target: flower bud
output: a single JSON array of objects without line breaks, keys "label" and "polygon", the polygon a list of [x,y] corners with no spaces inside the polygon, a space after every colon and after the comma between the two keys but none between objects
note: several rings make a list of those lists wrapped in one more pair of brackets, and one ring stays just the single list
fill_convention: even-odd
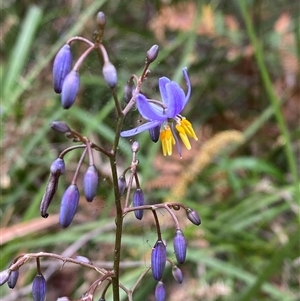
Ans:
[{"label": "flower bud", "polygon": [[126,188],[126,180],[124,175],[122,175],[118,178],[118,181],[119,193],[121,197],[124,193]]},{"label": "flower bud", "polygon": [[167,256],[166,251],[166,247],[163,241],[159,240],[158,240],[152,250],[151,259],[151,264],[152,272],[154,279],[158,281],[162,279],[163,273],[165,268]]},{"label": "flower bud", "polygon": [[130,80],[125,84],[124,89],[124,100],[127,104],[131,100],[133,93],[133,92],[135,89],[136,88],[134,82],[131,80]]},{"label": "flower bud", "polygon": [[61,102],[62,106],[64,109],[68,109],[72,106],[75,101],[80,84],[80,80],[78,71],[72,70],[67,74],[62,86],[61,98]]},{"label": "flower bud", "polygon": [[194,210],[190,208],[189,207],[186,211],[187,216],[190,221],[194,224],[198,226],[201,224],[201,220],[197,212]]},{"label": "flower bud", "polygon": [[131,146],[131,148],[132,152],[136,152],[135,153],[139,151],[140,149],[139,143],[136,141],[134,141]]},{"label": "flower bud", "polygon": [[59,220],[61,226],[65,228],[69,226],[71,223],[73,219],[77,209],[79,201],[79,192],[76,184],[71,184],[67,189],[64,194],[61,201],[60,211]]},{"label": "flower bud", "polygon": [[181,284],[183,281],[183,275],[181,270],[182,269],[178,268],[175,264],[172,269],[172,274],[174,278],[177,282]]},{"label": "flower bud", "polygon": [[69,298],[64,296],[65,297],[61,297],[57,298],[57,300],[55,301],[70,301],[70,299]]},{"label": "flower bud", "polygon": [[103,29],[105,27],[106,23],[106,18],[105,14],[101,11],[99,12],[98,13],[96,19],[96,21],[99,26],[99,27]]},{"label": "flower bud", "polygon": [[65,163],[63,159],[62,158],[58,158],[56,159],[55,159],[51,165],[50,169],[50,173],[54,175],[60,176],[60,175],[64,174],[65,170]]},{"label": "flower bud", "polygon": [[179,229],[177,229],[175,233],[174,239],[173,242],[174,249],[176,258],[178,263],[182,263],[185,261],[186,255],[187,244],[184,236],[181,230]]},{"label": "flower bud", "polygon": [[158,301],[164,301],[166,297],[166,292],[162,281],[159,281],[156,286],[155,291],[155,300]]},{"label": "flower bud", "polygon": [[90,165],[87,170],[84,176],[84,181],[83,185],[85,197],[88,202],[92,202],[97,192],[99,180],[99,176],[97,171],[94,165]]},{"label": "flower bud", "polygon": [[65,122],[59,121],[54,121],[50,123],[51,128],[57,132],[62,133],[66,133],[70,132],[70,128],[69,127]]},{"label": "flower bud", "polygon": [[8,281],[11,271],[8,269],[1,271],[0,274],[0,286],[1,286]]},{"label": "flower bud", "polygon": [[44,301],[46,296],[46,281],[43,275],[38,275],[40,274],[36,275],[33,281],[32,288],[33,300],[36,301]]},{"label": "flower bud", "polygon": [[82,262],[86,263],[91,264],[91,262],[88,258],[84,256],[79,255],[75,257],[75,259],[81,262]]},{"label": "flower bud", "polygon": [[159,46],[155,44],[156,45],[154,45],[147,51],[147,55],[146,57],[148,62],[150,63],[152,62],[157,58],[159,50]]},{"label": "flower bud", "polygon": [[48,209],[55,194],[57,189],[59,177],[59,173],[58,175],[54,174],[51,173],[46,187],[46,190],[43,196],[40,207],[40,213],[43,218],[46,218],[50,215],[47,213],[47,209]]},{"label": "flower bud", "polygon": [[113,64],[109,61],[106,61],[104,64],[102,71],[104,78],[104,79],[109,86],[110,88],[114,88],[117,84],[117,74],[116,69]]},{"label": "flower bud", "polygon": [[160,125],[154,127],[149,129],[149,132],[151,140],[156,143],[159,139],[160,133]]},{"label": "flower bud", "polygon": [[56,93],[60,94],[62,90],[62,86],[65,78],[70,71],[72,66],[72,55],[70,49],[70,45],[66,44],[59,50],[59,51],[56,55],[54,60],[52,73],[54,90]]},{"label": "flower bud", "polygon": [[11,271],[9,278],[7,282],[7,283],[9,287],[9,288],[13,289],[16,285],[19,275],[19,270],[13,270],[15,271]]},{"label": "flower bud", "polygon": [[[133,207],[142,206],[145,204],[145,199],[144,194],[142,190],[143,189],[138,188],[134,193],[133,198]],[[134,213],[137,219],[141,220],[143,216],[143,210],[135,210]]]}]

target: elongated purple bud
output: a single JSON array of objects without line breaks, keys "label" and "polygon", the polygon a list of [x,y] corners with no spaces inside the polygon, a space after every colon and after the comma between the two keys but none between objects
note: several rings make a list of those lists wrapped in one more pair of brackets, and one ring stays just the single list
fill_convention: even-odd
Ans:
[{"label": "elongated purple bud", "polygon": [[134,141],[131,146],[131,148],[132,152],[133,152],[137,153],[140,149],[140,146],[138,142],[136,141]]},{"label": "elongated purple bud", "polygon": [[57,190],[58,185],[59,175],[51,174],[50,175],[47,186],[46,185],[46,190],[43,196],[40,207],[40,213],[43,218],[46,218],[50,215],[46,212],[49,207]]},{"label": "elongated purple bud", "polygon": [[154,279],[158,281],[162,279],[163,273],[165,268],[167,256],[166,251],[166,247],[163,241],[159,240],[158,240],[152,250],[151,259],[151,264],[152,272]]},{"label": "elongated purple bud", "polygon": [[[138,188],[134,193],[133,198],[133,207],[142,206],[145,204],[145,199],[144,194],[142,190],[143,189]],[[135,210],[134,213],[136,218],[140,220],[142,219],[143,215],[143,210]]]},{"label": "elongated purple bud", "polygon": [[64,109],[68,109],[72,106],[75,101],[79,88],[80,84],[80,80],[78,71],[72,70],[67,74],[62,86],[61,98],[61,102],[62,106]]},{"label": "elongated purple bud", "polygon": [[159,281],[156,286],[155,291],[155,300],[158,301],[164,301],[166,297],[166,292],[162,281]]},{"label": "elongated purple bud", "polygon": [[159,50],[159,46],[155,44],[155,45],[152,46],[147,52],[147,57],[146,55],[147,60],[149,63],[154,61],[157,58]]},{"label": "elongated purple bud", "polygon": [[96,21],[99,26],[99,27],[103,29],[105,27],[106,23],[106,17],[104,13],[105,12],[99,11],[96,18]]},{"label": "elongated purple bud", "polygon": [[102,73],[103,73],[104,79],[109,86],[110,88],[114,88],[117,84],[117,73],[116,69],[113,64],[109,61],[106,61],[103,66]]},{"label": "elongated purple bud", "polygon": [[201,224],[201,220],[197,212],[194,210],[190,208],[189,207],[186,211],[187,216],[190,221],[194,224],[198,226]]},{"label": "elongated purple bud", "polygon": [[126,180],[124,175],[122,175],[118,178],[118,181],[119,193],[121,197],[124,193],[126,188]]},{"label": "elongated purple bud", "polygon": [[70,128],[69,127],[65,122],[59,121],[54,121],[50,123],[51,128],[57,132],[62,133],[66,133],[70,132]]},{"label": "elongated purple bud", "polygon": [[54,60],[52,74],[52,78],[54,90],[56,93],[60,94],[62,90],[62,86],[65,78],[67,74],[71,71],[72,65],[72,54],[70,49],[70,45],[66,44],[59,50],[59,51],[56,55]]},{"label": "elongated purple bud", "polygon": [[1,271],[0,274],[0,286],[1,286],[7,282],[9,278],[11,271],[8,269]]},{"label": "elongated purple bud", "polygon": [[64,194],[61,201],[60,211],[59,218],[60,225],[65,228],[69,226],[71,223],[75,215],[78,206],[79,200],[79,192],[76,184],[71,184],[67,189]]},{"label": "elongated purple bud", "polygon": [[94,165],[90,165],[92,166],[89,166],[84,176],[84,181],[83,185],[85,197],[88,202],[92,202],[97,192],[99,180],[99,176],[97,171]]},{"label": "elongated purple bud", "polygon": [[150,137],[152,141],[156,143],[159,139],[160,133],[160,125],[159,125],[155,127],[150,129],[149,130]]},{"label": "elongated purple bud", "polygon": [[58,158],[54,160],[50,167],[50,173],[54,175],[60,176],[60,175],[64,174],[65,170],[65,163],[63,159],[62,158]]},{"label": "elongated purple bud", "polygon": [[179,229],[177,229],[175,233],[174,239],[173,242],[175,254],[176,258],[178,263],[182,264],[185,260],[186,256],[187,244],[184,236],[181,230]]},{"label": "elongated purple bud", "polygon": [[172,274],[174,278],[177,282],[181,284],[183,281],[183,275],[181,269],[179,268],[175,265],[172,268]]},{"label": "elongated purple bud", "polygon": [[13,270],[15,271],[11,271],[9,278],[7,282],[9,288],[13,289],[16,285],[19,275],[19,270]]},{"label": "elongated purple bud", "polygon": [[33,281],[32,288],[33,301],[44,301],[46,296],[46,281],[43,275],[38,275],[40,274],[36,275]]}]

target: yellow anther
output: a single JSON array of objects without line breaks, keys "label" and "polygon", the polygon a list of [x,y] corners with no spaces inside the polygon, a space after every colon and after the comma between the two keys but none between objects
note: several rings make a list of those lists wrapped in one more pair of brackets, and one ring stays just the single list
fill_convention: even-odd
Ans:
[{"label": "yellow anther", "polygon": [[168,156],[172,155],[172,145],[176,144],[175,143],[175,140],[173,136],[172,132],[169,126],[165,126],[165,127],[160,133],[160,137],[159,139],[161,140],[162,144],[163,155],[165,156],[169,155]]},{"label": "yellow anther", "polygon": [[184,117],[182,117],[182,121],[181,119],[180,123],[189,137],[194,138],[197,142],[198,138],[195,133],[191,123]]}]

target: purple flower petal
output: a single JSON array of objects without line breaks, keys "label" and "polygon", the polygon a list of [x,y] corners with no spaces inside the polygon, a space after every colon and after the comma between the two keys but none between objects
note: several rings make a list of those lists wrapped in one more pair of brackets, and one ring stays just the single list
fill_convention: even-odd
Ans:
[{"label": "purple flower petal", "polygon": [[184,106],[185,106],[189,99],[191,94],[191,85],[190,80],[187,73],[187,69],[186,67],[182,69],[183,75],[186,82],[186,84],[188,88],[188,89],[187,93],[185,97]]},{"label": "purple flower petal", "polygon": [[138,94],[136,98],[136,102],[139,112],[145,119],[152,120],[158,120],[163,121],[167,119],[167,115],[164,109],[158,105],[149,102],[145,96],[141,94]]},{"label": "purple flower petal", "polygon": [[168,119],[169,118],[173,118],[178,114],[181,112],[184,107],[185,101],[185,96],[183,91],[177,83],[172,81],[166,85],[166,89],[168,94],[167,103],[164,104],[168,107],[166,111]]},{"label": "purple flower petal", "polygon": [[159,88],[163,104],[164,103],[166,103],[166,101],[168,98],[168,94],[166,90],[166,86],[170,81],[171,80],[166,77],[163,77],[159,78]]},{"label": "purple flower petal", "polygon": [[128,137],[133,136],[146,130],[148,130],[157,126],[161,124],[163,122],[155,120],[157,121],[151,121],[144,124],[133,129],[125,131],[123,131],[120,133],[121,137]]}]

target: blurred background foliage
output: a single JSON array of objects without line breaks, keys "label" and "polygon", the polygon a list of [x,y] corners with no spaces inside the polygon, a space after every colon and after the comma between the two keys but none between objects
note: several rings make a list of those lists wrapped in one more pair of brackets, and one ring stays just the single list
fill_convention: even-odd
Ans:
[{"label": "blurred background foliage", "polygon": [[[188,240],[187,263],[182,266],[185,281],[180,285],[175,283],[168,268],[164,277],[169,300],[240,300],[299,300],[299,176],[300,97],[299,80],[300,34],[299,3],[293,0],[197,1],[122,1],[112,0],[50,1],[10,0],[2,3],[1,14],[1,187],[1,245],[0,268],[5,269],[17,254],[42,251],[53,252],[67,256],[85,255],[95,264],[111,266],[114,236],[114,209],[108,161],[100,154],[94,155],[102,179],[97,198],[91,205],[80,199],[80,207],[73,223],[68,229],[59,229],[58,221],[60,197],[72,178],[80,153],[75,151],[66,157],[67,173],[61,181],[47,220],[39,217],[39,205],[47,182],[50,163],[72,142],[48,129],[52,120],[63,120],[99,144],[108,147],[113,138],[115,119],[113,103],[108,88],[103,81],[96,55],[92,54],[80,69],[81,87],[74,107],[66,112],[61,108],[59,96],[52,91],[51,66],[54,55],[69,37],[76,35],[91,37],[94,29],[94,17],[97,11],[103,10],[107,17],[107,26],[103,41],[118,71],[120,100],[124,85],[132,73],[139,74],[145,59],[145,53],[154,43],[160,46],[159,58],[151,66],[151,75],[142,89],[153,98],[158,97],[157,77],[166,76],[178,81],[182,80],[181,68],[187,65],[192,83],[192,97],[184,113],[194,124],[199,140],[180,160],[176,152],[169,158],[162,157],[160,145],[151,143],[147,132],[136,137],[141,145],[139,170],[147,202],[152,203],[174,200],[182,202],[198,211],[202,219],[202,226],[196,227],[187,222],[184,214],[179,211],[181,225]],[[127,216],[123,239],[123,257],[122,280],[129,287],[146,268],[156,236],[151,214],[146,213],[142,222]],[[42,265],[48,280],[47,301],[66,295],[75,299],[80,297],[94,280],[95,272],[68,265],[61,269],[61,263],[43,259]],[[0,287],[1,300],[30,300],[31,281],[35,273],[35,264],[31,262],[22,267],[16,290]],[[153,300],[155,282],[149,273],[135,292],[135,300]],[[171,246],[174,227],[169,217],[161,211],[163,235],[169,246],[169,257],[175,259]],[[131,163],[129,141],[122,139],[117,165],[121,171]],[[126,119],[124,128],[128,129],[142,121],[135,110]],[[74,43],[71,48],[75,59],[86,48],[82,43]]]}]

